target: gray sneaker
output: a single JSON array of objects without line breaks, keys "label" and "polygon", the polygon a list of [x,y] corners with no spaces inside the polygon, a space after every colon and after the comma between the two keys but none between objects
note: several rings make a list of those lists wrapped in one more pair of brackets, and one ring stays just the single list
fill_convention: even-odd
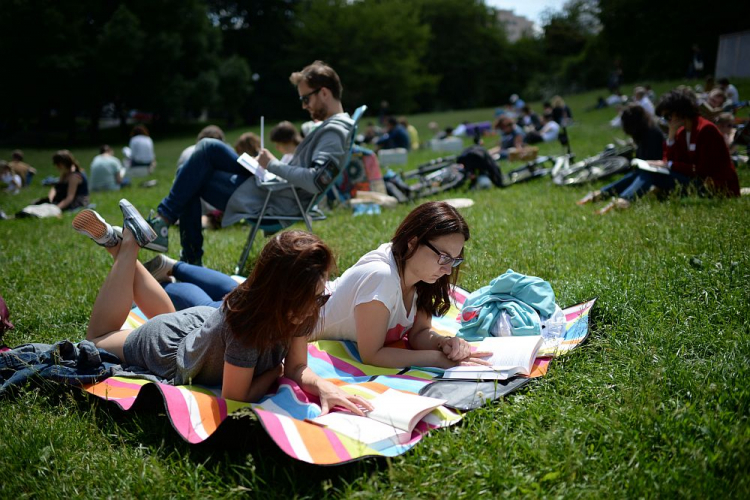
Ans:
[{"label": "gray sneaker", "polygon": [[147,249],[163,253],[167,252],[168,248],[169,226],[159,215],[152,211],[151,211],[147,220],[148,223],[155,232],[157,236],[152,242],[145,246]]},{"label": "gray sneaker", "polygon": [[140,247],[145,247],[157,238],[157,234],[146,221],[132,204],[127,199],[121,199],[119,203],[120,208],[123,214],[123,228],[128,228],[136,239]]},{"label": "gray sneaker", "polygon": [[161,283],[170,281],[172,270],[177,261],[168,257],[168,256],[161,254],[152,259],[144,264],[144,266],[148,271],[156,280],[157,282]]},{"label": "gray sneaker", "polygon": [[79,212],[72,221],[73,228],[78,232],[90,238],[99,245],[106,247],[114,247],[121,241],[121,232],[119,233],[99,215],[96,211],[89,209],[84,209]]}]

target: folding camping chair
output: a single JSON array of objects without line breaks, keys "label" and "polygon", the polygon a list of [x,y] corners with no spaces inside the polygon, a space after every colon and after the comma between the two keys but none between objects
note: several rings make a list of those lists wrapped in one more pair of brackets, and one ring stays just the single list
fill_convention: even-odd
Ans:
[{"label": "folding camping chair", "polygon": [[[335,179],[325,190],[315,195],[306,206],[303,206],[295,187],[290,183],[270,182],[262,184],[268,191],[258,218],[247,219],[252,227],[246,243],[234,272],[239,275],[244,268],[258,230],[261,229],[266,233],[272,234],[282,229],[281,221],[304,221],[308,231],[312,232],[312,221],[325,220],[326,216],[317,206],[326,194],[335,185]],[[267,208],[274,193],[290,189],[296,201],[298,210],[294,214],[278,215],[266,215]],[[349,146],[346,154],[340,166],[340,172],[344,171],[350,161],[358,126],[358,122],[368,107],[364,105],[355,110],[351,117],[354,123],[349,139]]]}]

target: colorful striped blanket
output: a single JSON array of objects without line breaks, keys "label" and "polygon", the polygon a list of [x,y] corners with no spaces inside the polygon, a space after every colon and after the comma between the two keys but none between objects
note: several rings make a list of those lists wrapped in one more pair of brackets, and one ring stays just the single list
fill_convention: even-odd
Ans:
[{"label": "colorful striped blanket", "polygon": [[[375,450],[360,442],[305,420],[320,415],[319,399],[304,392],[291,380],[282,378],[274,392],[255,404],[243,403],[220,398],[221,389],[196,386],[173,386],[134,378],[112,377],[101,382],[83,388],[90,393],[114,403],[124,410],[132,409],[137,401],[148,399],[143,393],[156,390],[161,394],[166,412],[173,426],[183,439],[191,443],[199,443],[210,437],[230,415],[250,411],[254,413],[272,440],[289,456],[305,462],[323,465],[341,464],[371,456],[396,456],[406,452],[418,443],[430,430],[455,424],[461,420],[461,414],[444,406],[435,409],[418,424],[408,442]],[[417,394],[439,374],[415,368],[402,370],[377,367],[363,364],[354,343],[343,341],[319,341],[309,344],[308,364],[318,375],[332,381],[348,392],[371,399],[390,388]],[[573,348],[584,340],[588,331],[588,315],[594,300],[565,309],[567,328],[565,339],[560,345],[558,355]],[[443,335],[454,335],[458,328],[458,311],[466,295],[463,291],[456,294],[457,305],[444,318],[435,318],[433,328]],[[536,362],[531,377],[539,377],[546,373],[550,358],[540,358]],[[134,328],[146,320],[135,309],[128,318],[125,328]]]}]

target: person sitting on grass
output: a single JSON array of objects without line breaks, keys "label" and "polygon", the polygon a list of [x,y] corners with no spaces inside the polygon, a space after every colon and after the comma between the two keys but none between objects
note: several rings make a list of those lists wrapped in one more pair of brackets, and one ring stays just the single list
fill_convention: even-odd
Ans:
[{"label": "person sitting on grass", "polygon": [[520,150],[524,148],[524,142],[525,134],[522,128],[516,124],[512,118],[506,114],[503,114],[495,121],[494,128],[500,131],[501,136],[499,146],[490,149],[489,152],[494,155],[499,154],[500,158],[507,158],[512,150]]},{"label": "person sitting on grass", "polygon": [[88,181],[83,169],[69,150],[59,150],[53,155],[52,162],[58,170],[60,174],[58,181],[50,190],[47,197],[37,201],[37,203],[51,203],[57,205],[61,210],[65,211],[87,206],[89,203],[89,196]]},{"label": "person sitting on grass", "polygon": [[[471,353],[469,345],[462,339],[441,336],[430,329],[432,316],[445,314],[449,307],[449,288],[456,283],[464,243],[469,237],[468,226],[456,209],[444,202],[428,202],[414,209],[400,225],[391,241],[368,253],[336,280],[327,283],[326,287],[331,293],[331,300],[325,305],[316,339],[352,340],[358,343],[361,357],[365,363],[387,367],[427,366],[448,367],[464,364],[485,364],[481,358],[486,353]],[[177,309],[199,305],[218,306],[223,298],[238,286],[233,279],[219,272],[175,261],[160,255],[145,264],[145,268],[161,283]],[[388,346],[403,338],[412,349],[399,349]],[[173,283],[170,278],[176,278],[182,282]]]},{"label": "person sitting on grass", "polygon": [[234,145],[234,151],[239,155],[246,153],[255,158],[259,153],[261,149],[261,142],[259,136],[251,132],[247,132],[240,135]]},{"label": "person sitting on grass", "polygon": [[[647,161],[661,163],[663,155],[664,136],[651,114],[639,104],[631,103],[624,108],[621,115],[621,124],[624,132],[632,138],[637,147],[635,157]],[[606,197],[616,196],[617,200],[599,211],[600,214],[606,213],[616,207],[627,208],[634,199],[645,194],[653,184],[652,177],[658,174],[636,169],[617,181],[609,184],[599,190],[591,192],[576,203],[582,205],[600,200]]]},{"label": "person sitting on grass", "polygon": [[270,133],[270,139],[274,144],[275,148],[284,156],[279,160],[283,163],[288,163],[292,158],[297,148],[302,141],[302,138],[294,125],[288,121],[282,121],[273,128]]},{"label": "person sitting on grass", "polygon": [[[176,177],[168,195],[159,203],[158,214],[148,219],[160,237],[147,248],[163,252],[168,250],[168,226],[179,220],[182,251],[181,260],[196,264],[202,263],[203,247],[200,199],[225,212],[221,225],[225,227],[245,219],[257,217],[263,206],[268,188],[259,185],[247,170],[237,163],[238,154],[222,142],[204,138]],[[286,180],[295,187],[296,195],[290,190],[276,192],[268,204],[267,216],[295,213],[297,209],[297,195],[303,204],[308,203],[323,188],[318,181],[320,172],[340,165],[346,153],[346,145],[354,124],[348,114],[344,113],[341,101],[342,87],[339,77],[331,67],[320,61],[316,61],[302,70],[291,75],[290,80],[296,86],[303,109],[307,110],[313,119],[324,121],[302,141],[289,163],[282,163],[266,149],[261,150],[257,160],[262,167]]]},{"label": "person sitting on grass", "polygon": [[212,138],[221,141],[225,141],[225,135],[222,129],[216,125],[208,125],[201,130],[197,136],[196,143],[189,146],[183,150],[178,159],[177,164],[177,171],[179,172],[185,162],[190,158],[198,142],[205,138]]},{"label": "person sitting on grass", "polygon": [[[176,385],[188,384],[221,385],[222,397],[236,401],[257,402],[282,375],[291,379],[307,392],[319,397],[323,414],[335,406],[341,406],[359,415],[373,407],[361,397],[347,394],[332,383],[317,376],[307,365],[307,338],[317,325],[320,308],[330,296],[325,293],[325,281],[334,262],[330,249],[316,236],[300,231],[283,232],[273,238],[263,249],[250,277],[227,296],[220,308],[198,307],[176,311],[165,292],[137,259],[139,249],[157,236],[129,201],[123,199],[120,203],[124,219],[121,235],[92,210],[83,210],[73,221],[73,228],[105,247],[115,260],[96,298],[87,329],[86,339],[119,357],[124,367],[140,367]],[[121,329],[134,301],[150,320],[135,329]]]},{"label": "person sitting on grass", "polygon": [[408,151],[411,149],[411,139],[405,127],[394,117],[391,116],[387,118],[386,125],[386,133],[376,140],[375,144],[380,149],[389,149],[402,148]]},{"label": "person sitting on grass", "polygon": [[[669,168],[668,174],[645,171],[639,172],[630,187],[620,193],[618,198],[599,212],[605,213],[613,208],[629,208],[632,197],[644,195],[654,186],[666,193],[679,188],[683,194],[691,190],[701,195],[711,195],[740,196],[738,176],[730,157],[728,148],[721,133],[715,125],[699,115],[698,106],[694,92],[685,86],[664,94],[656,109],[656,113],[667,121],[669,129],[665,152],[661,161],[650,161],[651,165]],[[585,198],[578,203],[589,201]]]},{"label": "person sitting on grass", "polygon": [[135,125],[131,131],[128,148],[124,149],[126,157],[126,166],[129,170],[134,169],[133,171],[143,171],[142,174],[144,175],[152,172],[156,164],[154,145],[153,141],[146,126],[144,125]]},{"label": "person sitting on grass", "polygon": [[111,147],[105,144],[100,147],[100,154],[95,156],[90,166],[91,177],[90,182],[90,189],[93,191],[115,191],[120,189],[122,182],[123,165],[119,159],[115,156]]},{"label": "person sitting on grass", "polygon": [[11,160],[9,163],[12,170],[21,177],[22,182],[22,186],[26,186],[30,185],[33,178],[36,173],[36,169],[24,162],[24,155],[22,150],[17,149],[11,152]]},{"label": "person sitting on grass", "polygon": [[20,175],[16,174],[7,162],[3,160],[0,160],[0,182],[6,185],[5,193],[14,194],[18,194],[22,187],[22,180]]},{"label": "person sitting on grass", "polygon": [[547,113],[542,116],[542,128],[538,131],[529,131],[524,139],[527,144],[536,144],[542,142],[551,142],[557,139],[561,128],[559,124],[553,119],[553,115],[551,113]]}]

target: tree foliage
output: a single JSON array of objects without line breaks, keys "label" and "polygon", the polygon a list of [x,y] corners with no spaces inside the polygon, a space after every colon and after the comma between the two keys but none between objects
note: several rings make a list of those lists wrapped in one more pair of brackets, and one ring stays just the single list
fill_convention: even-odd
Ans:
[{"label": "tree foliage", "polygon": [[743,30],[750,15],[750,2],[737,2],[729,8],[693,8],[677,0],[569,0],[560,11],[547,11],[538,35],[509,44],[494,11],[482,0],[143,0],[84,0],[62,3],[52,0],[0,0],[0,26],[4,27],[0,53],[6,72],[0,103],[0,135],[23,130],[44,131],[63,128],[73,136],[82,118],[88,118],[94,133],[102,105],[113,103],[122,119],[130,109],[141,109],[155,114],[158,126],[208,110],[213,116],[256,123],[259,115],[291,119],[305,117],[288,76],[318,58],[330,63],[343,78],[345,109],[368,103],[373,108],[385,99],[394,113],[498,105],[515,92],[532,99],[549,97],[553,93],[604,86],[615,65],[622,69],[626,83],[685,75],[693,43],[702,48],[708,73],[713,68],[719,34]]}]

